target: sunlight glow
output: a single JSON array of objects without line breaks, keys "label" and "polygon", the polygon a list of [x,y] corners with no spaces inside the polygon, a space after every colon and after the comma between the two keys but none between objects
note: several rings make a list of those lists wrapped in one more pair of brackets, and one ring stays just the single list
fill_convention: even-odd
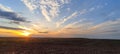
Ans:
[{"label": "sunlight glow", "polygon": [[24,26],[19,26],[19,28],[27,30],[31,30],[31,29]]},{"label": "sunlight glow", "polygon": [[27,31],[23,31],[21,34],[22,35],[28,37],[31,33]]}]

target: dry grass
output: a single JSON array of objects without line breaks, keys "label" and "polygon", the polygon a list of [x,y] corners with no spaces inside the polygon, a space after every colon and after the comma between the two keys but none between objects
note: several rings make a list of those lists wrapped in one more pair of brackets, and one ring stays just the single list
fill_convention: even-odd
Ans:
[{"label": "dry grass", "polygon": [[58,38],[60,39],[50,38],[51,39],[47,38],[28,38],[30,39],[26,38],[0,38],[0,54],[120,54],[120,41],[118,40],[99,40],[95,39],[97,40],[93,39],[94,40],[90,39],[66,39],[62,38],[64,39]]}]

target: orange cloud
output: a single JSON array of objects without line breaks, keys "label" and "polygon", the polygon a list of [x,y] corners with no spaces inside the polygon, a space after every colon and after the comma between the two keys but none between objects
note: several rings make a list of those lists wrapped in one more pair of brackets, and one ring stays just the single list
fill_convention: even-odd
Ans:
[{"label": "orange cloud", "polygon": [[[14,36],[12,37],[17,36],[15,37],[19,36],[18,37],[24,36],[27,35],[28,32],[26,31],[27,32],[23,32],[23,30],[16,30],[4,29],[0,28],[0,35],[5,36],[10,36],[10,37]],[[25,34],[26,35],[24,35],[24,34]]]}]

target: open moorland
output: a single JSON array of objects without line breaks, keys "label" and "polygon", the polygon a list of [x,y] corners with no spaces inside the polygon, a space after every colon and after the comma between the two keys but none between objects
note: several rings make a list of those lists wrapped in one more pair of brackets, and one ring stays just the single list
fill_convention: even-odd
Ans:
[{"label": "open moorland", "polygon": [[21,37],[23,38],[9,37],[1,37],[0,40],[0,54],[120,54],[120,40],[113,40],[97,39],[92,39],[76,38],[31,38],[27,37],[29,38]]}]

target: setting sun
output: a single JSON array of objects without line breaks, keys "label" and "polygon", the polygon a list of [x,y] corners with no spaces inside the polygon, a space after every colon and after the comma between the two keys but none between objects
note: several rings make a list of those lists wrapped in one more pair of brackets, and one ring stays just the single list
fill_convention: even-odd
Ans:
[{"label": "setting sun", "polygon": [[21,34],[22,35],[28,37],[31,33],[27,31],[23,31]]}]

